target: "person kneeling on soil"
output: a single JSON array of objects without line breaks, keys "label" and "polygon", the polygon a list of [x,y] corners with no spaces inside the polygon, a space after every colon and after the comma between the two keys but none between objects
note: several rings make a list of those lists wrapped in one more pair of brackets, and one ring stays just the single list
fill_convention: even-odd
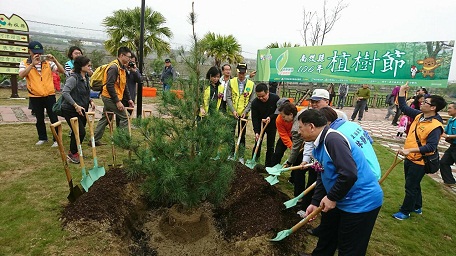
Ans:
[{"label": "person kneeling on soil", "polygon": [[299,115],[299,132],[305,141],[314,143],[313,157],[320,163],[320,168],[316,168],[317,174],[317,182],[311,205],[306,209],[306,215],[310,214],[319,207],[323,208],[317,246],[313,251],[311,255],[334,255],[337,248],[339,255],[365,255],[372,231],[377,217],[383,202],[383,192],[363,152],[350,137],[344,136],[339,132],[327,126],[327,120],[324,114],[318,110],[310,109]]}]

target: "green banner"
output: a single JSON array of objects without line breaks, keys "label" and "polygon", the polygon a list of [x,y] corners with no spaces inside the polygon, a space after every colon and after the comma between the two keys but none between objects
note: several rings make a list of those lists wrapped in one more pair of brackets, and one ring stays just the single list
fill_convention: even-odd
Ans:
[{"label": "green banner", "polygon": [[277,48],[258,50],[257,59],[257,80],[262,81],[292,82],[303,83],[309,82],[318,83],[376,84],[393,86],[408,81],[409,85],[434,88],[447,87],[451,61],[453,53],[454,41],[435,41],[431,42],[411,42],[343,45],[297,47]]}]

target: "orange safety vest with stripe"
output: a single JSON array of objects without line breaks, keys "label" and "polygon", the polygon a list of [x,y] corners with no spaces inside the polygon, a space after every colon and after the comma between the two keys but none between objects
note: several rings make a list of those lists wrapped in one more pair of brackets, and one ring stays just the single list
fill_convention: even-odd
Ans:
[{"label": "orange safety vest with stripe", "polygon": [[113,61],[112,61],[109,66],[105,71],[103,78],[103,85],[102,95],[108,98],[111,98],[107,89],[106,83],[107,81],[107,73],[111,66],[115,64],[118,69],[118,77],[114,85],[115,90],[119,100],[120,101],[122,100],[126,86],[126,70],[122,68],[120,68],[120,64],[117,59]]},{"label": "orange safety vest with stripe", "polygon": [[[43,61],[41,64],[41,75],[35,67],[32,68],[27,76],[26,75],[27,89],[30,97],[46,97],[50,95],[55,95],[55,91],[51,67],[48,61]],[[27,63],[27,59],[23,61],[26,68],[32,63]]]},{"label": "orange safety vest with stripe", "polygon": [[[429,120],[425,120],[420,122],[419,120],[422,116],[422,114],[418,114],[415,118],[413,122],[410,127],[409,134],[408,134],[404,145],[404,149],[415,148],[419,147],[416,141],[415,132],[416,128],[416,133],[422,145],[422,146],[426,145],[426,140],[429,134],[436,128],[441,127],[443,132],[443,126],[441,122],[435,118]],[[422,154],[418,152],[419,153],[411,153],[407,155],[407,159],[408,159],[416,164],[424,165],[424,161],[422,159]],[[432,152],[425,155],[432,154]]]}]

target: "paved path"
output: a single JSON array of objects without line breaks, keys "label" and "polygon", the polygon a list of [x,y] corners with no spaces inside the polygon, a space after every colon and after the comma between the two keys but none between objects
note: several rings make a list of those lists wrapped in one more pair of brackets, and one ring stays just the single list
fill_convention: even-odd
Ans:
[{"label": "paved path", "polygon": [[[361,126],[370,133],[373,138],[382,145],[396,151],[403,145],[405,138],[398,140],[394,138],[397,132],[397,127],[391,125],[392,116],[389,121],[384,119],[386,113],[386,109],[378,109],[370,108],[369,111],[364,113],[363,121],[360,122]],[[25,123],[33,123],[36,121],[35,117],[31,115],[30,110],[22,106],[0,106],[0,125],[4,124]],[[449,144],[442,139],[439,145],[440,154],[442,155],[445,150],[449,147]],[[152,110],[152,113],[156,113],[156,108],[154,104],[143,105],[143,110]],[[95,117],[97,121],[101,117],[103,106],[97,106]],[[443,184],[439,171],[438,173],[430,175],[433,179]],[[342,110],[350,117],[353,111],[353,107],[346,107]],[[453,174],[456,178],[456,166],[452,166]],[[63,117],[59,117],[59,119],[64,121]],[[132,116],[136,116],[135,112]],[[456,188],[452,190],[456,192]]]}]

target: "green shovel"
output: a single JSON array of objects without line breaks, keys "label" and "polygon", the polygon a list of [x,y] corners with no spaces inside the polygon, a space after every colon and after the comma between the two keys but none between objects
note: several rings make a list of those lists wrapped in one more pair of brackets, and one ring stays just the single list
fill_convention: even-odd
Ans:
[{"label": "green shovel", "polygon": [[260,146],[265,130],[269,123],[270,122],[266,122],[262,121],[261,124],[261,129],[258,140],[257,139],[255,150],[251,160],[247,160],[245,165],[251,169],[252,169],[255,167],[256,163],[256,156]]},{"label": "green shovel", "polygon": [[299,165],[296,166],[283,168],[283,166],[279,164],[272,167],[266,167],[266,171],[271,175],[275,175],[277,176],[281,174],[282,172],[289,171],[304,169],[312,166],[314,164],[307,164],[303,166]]},{"label": "green shovel", "polygon": [[93,158],[94,166],[89,172],[90,175],[93,180],[94,181],[98,180],[101,177],[105,175],[105,168],[102,166],[98,166],[98,162],[96,153],[96,149],[94,135],[94,130],[95,112],[86,112],[86,117],[90,132],[91,136],[91,141]]},{"label": "green shovel", "polygon": [[92,185],[93,185],[94,181],[90,176],[90,175],[91,174],[87,175],[86,168],[84,162],[83,152],[82,149],[79,134],[79,126],[78,117],[74,117],[70,119],[70,122],[72,127],[76,142],[79,154],[80,165],[82,170],[82,177],[81,182],[80,182],[85,191],[87,192]]},{"label": "green shovel", "polygon": [[265,179],[270,185],[274,185],[278,183],[279,181],[277,177],[279,176],[271,175],[265,178]]},{"label": "green shovel", "polygon": [[287,209],[296,205],[299,200],[304,196],[315,188],[316,184],[316,182],[314,182],[314,183],[304,190],[301,194],[296,197],[285,202],[284,203],[284,204],[286,208]]},{"label": "green shovel", "polygon": [[[290,229],[281,231],[277,234],[275,238],[269,240],[272,241],[280,241],[296,231],[307,223],[309,222],[309,220],[313,218],[322,211],[322,207],[320,206],[314,211],[305,218],[299,222]],[[383,184],[382,183],[397,164],[404,160],[403,159],[399,157],[398,152],[396,152],[395,160],[394,160],[392,165],[391,166],[384,175],[379,181],[379,184]],[[309,188],[313,186],[313,185],[309,187]]]},{"label": "green shovel", "polygon": [[320,206],[310,214],[303,219],[295,225],[290,229],[281,231],[277,233],[276,237],[272,239],[269,240],[271,241],[280,241],[287,237],[291,234],[295,232],[299,229],[306,224],[318,214],[322,211],[323,208]]}]

